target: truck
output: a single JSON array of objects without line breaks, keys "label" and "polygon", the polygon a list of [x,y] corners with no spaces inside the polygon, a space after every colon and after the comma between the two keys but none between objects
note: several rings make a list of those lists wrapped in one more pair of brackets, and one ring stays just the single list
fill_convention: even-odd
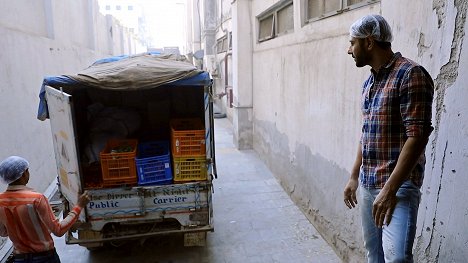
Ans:
[{"label": "truck", "polygon": [[[199,70],[180,56],[145,54],[113,57],[100,60],[76,74],[45,77],[41,87],[38,120],[49,119],[57,169],[58,190],[63,198],[64,217],[77,202],[79,194],[87,190],[91,200],[71,230],[66,233],[66,244],[78,244],[92,250],[112,242],[147,238],[157,235],[184,234],[184,246],[205,246],[207,233],[214,231],[213,220],[213,180],[217,178],[215,153],[212,80],[207,72]],[[151,170],[155,167],[143,167],[155,158],[140,158],[145,149],[140,148],[153,142],[166,142],[165,147],[157,151],[156,163],[163,164],[163,180],[148,180],[150,173],[144,174],[142,168]],[[120,153],[113,149],[109,149],[111,142],[125,142],[128,152]],[[184,147],[189,149],[188,155],[174,155]],[[176,139],[175,132],[182,132],[188,142],[181,138]],[[177,130],[177,122],[187,125]],[[192,136],[196,131],[198,135],[194,142]],[[192,153],[190,147],[201,148]],[[135,154],[122,161],[124,155]],[[191,126],[194,122],[198,120],[198,126]]]}]

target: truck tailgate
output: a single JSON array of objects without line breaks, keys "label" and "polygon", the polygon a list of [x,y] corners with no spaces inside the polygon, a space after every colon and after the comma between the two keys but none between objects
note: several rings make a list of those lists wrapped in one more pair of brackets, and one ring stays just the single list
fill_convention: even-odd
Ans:
[{"label": "truck tailgate", "polygon": [[151,220],[161,220],[169,218],[175,219],[180,223],[182,227],[187,227],[201,225],[208,225],[210,220],[209,213],[211,209],[211,183],[207,182],[195,182],[197,183],[174,184],[169,185],[105,189],[89,190],[91,200],[86,209],[87,215],[87,220],[91,225],[93,231],[99,231],[108,223],[136,223]]}]

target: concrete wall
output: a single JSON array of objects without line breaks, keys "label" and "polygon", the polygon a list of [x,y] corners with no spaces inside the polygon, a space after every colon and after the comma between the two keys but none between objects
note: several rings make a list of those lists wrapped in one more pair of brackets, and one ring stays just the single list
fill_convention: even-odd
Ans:
[{"label": "concrete wall", "polygon": [[[221,108],[221,112],[226,114],[228,118],[232,121],[233,109],[230,102],[233,94],[231,92],[233,84],[233,64],[232,49],[225,52],[215,54],[218,65],[219,78],[214,81],[217,94],[222,94],[216,104]],[[218,24],[216,39],[223,37],[228,32],[236,33],[237,31],[233,31],[231,0],[218,0],[217,10]],[[234,38],[238,40],[238,37]]]},{"label": "concrete wall", "polygon": [[[434,78],[437,90],[434,105],[433,124],[435,128],[426,151],[428,159],[419,216],[415,255],[418,262],[464,262],[468,256],[468,234],[465,230],[468,226],[468,207],[466,203],[468,181],[463,177],[468,163],[468,138],[467,111],[468,93],[466,86],[468,66],[468,52],[461,47],[468,37],[466,24],[467,2],[442,0],[424,1],[385,0],[304,25],[300,15],[304,1],[294,0],[295,22],[294,32],[262,43],[257,43],[257,25],[255,17],[279,1],[275,0],[261,0],[243,1],[233,1],[233,31],[239,42],[250,34],[254,35],[252,39],[251,63],[246,59],[240,45],[233,45],[233,60],[242,60],[244,64],[234,65],[234,80],[243,80],[252,76],[251,88],[240,85],[246,81],[234,83],[234,90],[241,94],[251,89],[253,101],[253,115],[237,115],[241,123],[252,123],[253,147],[264,160],[293,199],[302,209],[345,262],[363,262],[364,254],[358,210],[347,210],[343,202],[343,188],[349,177],[357,148],[360,132],[361,118],[359,106],[361,84],[369,73],[369,67],[358,69],[350,56],[346,54],[349,43],[348,30],[350,24],[367,13],[380,13],[387,18],[394,31],[395,37],[393,44],[394,50],[424,65]],[[241,6],[250,8],[250,19],[245,19],[246,12],[237,12]],[[243,132],[236,123],[235,128]]]},{"label": "concrete wall", "polygon": [[[215,98],[214,102],[215,106],[215,112],[227,114],[228,118],[232,119],[232,108],[229,107],[229,98],[227,94],[227,86],[232,87],[232,49],[225,52],[219,52],[216,46],[217,40],[225,36],[232,30],[231,0],[204,0],[204,8],[201,12],[204,22],[204,31],[202,39],[202,47],[205,51],[205,55],[203,61],[204,70],[208,71],[212,75]],[[226,72],[226,66],[228,70]]]},{"label": "concrete wall", "polygon": [[382,10],[389,10],[388,15],[394,17],[400,17],[399,11],[404,13],[408,18],[405,23],[419,25],[411,30],[404,30],[401,22],[395,25],[399,31],[404,32],[401,39],[402,46],[427,65],[435,81],[437,91],[434,103],[433,124],[435,128],[426,151],[428,162],[426,166],[427,176],[422,189],[423,197],[418,218],[419,226],[416,250],[418,262],[465,262],[468,257],[468,225],[468,206],[466,202],[468,196],[467,189],[466,171],[468,166],[468,111],[466,106],[468,101],[468,91],[466,87],[468,67],[468,50],[462,47],[468,42],[468,25],[466,20],[468,11],[468,1],[433,1],[432,9],[422,4],[410,7],[424,9],[423,16],[411,16],[409,10],[405,10],[404,5],[400,5],[401,10],[390,8],[393,4],[385,2]]},{"label": "concrete wall", "polygon": [[[342,200],[343,188],[348,178],[357,148],[361,121],[359,108],[360,90],[361,84],[368,73],[368,69],[356,69],[351,57],[346,53],[349,42],[348,29],[351,22],[368,13],[379,13],[380,5],[370,5],[357,10],[314,22],[303,27],[299,16],[295,16],[295,33],[286,35],[261,43],[254,42],[253,61],[253,103],[254,107],[253,126],[253,147],[265,161],[295,202],[299,205],[322,234],[346,262],[362,262],[363,249],[358,215],[357,211],[347,211]],[[271,6],[255,0],[252,4],[252,14],[256,16]]]},{"label": "concrete wall", "polygon": [[[11,155],[20,155],[29,160],[31,177],[29,185],[42,193],[56,177],[56,169],[52,142],[51,138],[49,121],[42,122],[36,119],[38,104],[38,95],[44,76],[67,74],[72,74],[88,66],[96,60],[107,56],[134,53],[138,46],[130,35],[114,20],[110,17],[106,18],[98,13],[99,9],[94,1],[53,0],[35,1],[20,0],[16,1],[0,0],[0,23],[0,63],[3,67],[0,71],[0,104],[3,108],[0,112],[0,156],[1,160]],[[1,191],[5,189],[6,185],[0,185]]]}]

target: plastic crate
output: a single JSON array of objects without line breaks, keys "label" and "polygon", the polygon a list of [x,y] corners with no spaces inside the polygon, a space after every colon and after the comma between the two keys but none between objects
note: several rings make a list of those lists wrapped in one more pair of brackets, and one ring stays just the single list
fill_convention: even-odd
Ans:
[{"label": "plastic crate", "polygon": [[171,141],[172,155],[177,157],[186,156],[206,156],[205,133],[205,129],[203,123],[198,119],[175,119],[171,121]]},{"label": "plastic crate", "polygon": [[136,177],[135,179],[123,180],[124,179],[118,180],[103,180],[103,188],[108,188],[127,187],[132,187],[137,185],[137,182]]},{"label": "plastic crate", "polygon": [[94,163],[90,165],[82,165],[82,168],[84,180],[84,188],[87,189],[98,189],[103,187],[102,176],[102,172],[101,165],[97,163]]},{"label": "plastic crate", "polygon": [[206,157],[173,157],[174,181],[175,182],[198,181],[203,181],[207,179],[207,174]]},{"label": "plastic crate", "polygon": [[[135,158],[136,158],[136,152],[138,141],[134,139],[119,140],[111,139],[107,143],[104,149],[100,154],[103,185],[105,187],[131,186],[136,185],[137,181]],[[114,152],[118,150],[123,148],[129,148],[124,152]]]},{"label": "plastic crate", "polygon": [[138,156],[136,159],[136,165],[138,177],[138,185],[148,185],[152,184],[156,185],[164,184],[168,184],[172,183],[172,171],[170,163],[169,141],[155,141],[153,142],[140,143],[138,146]]}]

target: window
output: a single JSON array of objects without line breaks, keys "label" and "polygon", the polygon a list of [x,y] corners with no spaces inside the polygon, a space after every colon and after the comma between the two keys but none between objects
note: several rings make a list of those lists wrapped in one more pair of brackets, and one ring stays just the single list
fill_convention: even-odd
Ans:
[{"label": "window", "polygon": [[128,6],[128,11],[132,11],[133,10],[133,6],[131,5]]},{"label": "window", "polygon": [[229,46],[228,38],[227,35],[225,35],[217,40],[217,46],[216,44],[217,53],[227,52],[226,51],[228,50]]},{"label": "window", "polygon": [[259,42],[265,41],[274,38],[274,37],[292,32],[294,28],[294,17],[293,4],[292,0],[283,0],[258,16],[258,23],[259,27],[258,38]]},{"label": "window", "polygon": [[105,10],[111,10],[111,6],[110,5],[106,5],[105,8]]},{"label": "window", "polygon": [[294,28],[293,9],[293,5],[292,3],[279,10],[277,14],[278,20],[278,34],[285,33]]},{"label": "window", "polygon": [[274,17],[273,15],[269,15],[269,16],[259,20],[259,40],[267,40],[273,38],[274,34]]},{"label": "window", "polygon": [[228,32],[227,34],[217,40],[216,48],[217,52],[218,53],[227,52],[225,51],[232,50],[232,32]]},{"label": "window", "polygon": [[348,6],[351,5],[363,2],[364,2],[366,1],[358,0],[348,0],[347,3],[348,1]]},{"label": "window", "polygon": [[116,10],[121,10],[121,6],[119,5],[117,5],[116,8]]},{"label": "window", "polygon": [[307,9],[306,7],[307,15],[306,13],[307,20],[312,20],[330,16],[339,13],[355,8],[375,2],[379,0],[307,0]]}]

